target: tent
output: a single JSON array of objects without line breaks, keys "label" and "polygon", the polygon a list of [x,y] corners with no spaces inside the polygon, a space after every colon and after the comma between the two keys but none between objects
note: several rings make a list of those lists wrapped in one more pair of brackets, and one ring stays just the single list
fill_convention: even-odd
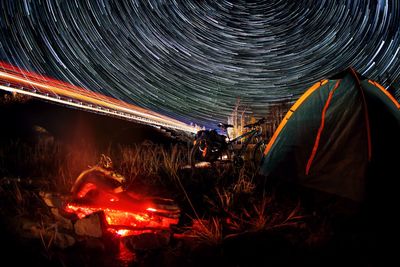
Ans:
[{"label": "tent", "polygon": [[393,189],[394,181],[400,178],[399,172],[400,130],[400,105],[383,87],[376,82],[362,76],[350,68],[332,77],[318,82],[308,89],[289,110],[266,147],[259,171],[270,181],[283,181],[362,203],[370,192],[381,196]]}]

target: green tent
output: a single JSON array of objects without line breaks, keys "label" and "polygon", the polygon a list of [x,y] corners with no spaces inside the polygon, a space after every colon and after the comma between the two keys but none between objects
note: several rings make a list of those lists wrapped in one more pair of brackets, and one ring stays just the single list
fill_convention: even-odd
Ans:
[{"label": "green tent", "polygon": [[400,178],[398,170],[400,145],[400,105],[381,85],[358,74],[350,68],[329,79],[323,80],[315,84],[291,107],[266,147],[260,169],[262,174],[270,181],[283,181],[297,184],[359,202],[363,201],[372,188],[374,193],[384,195],[390,188],[396,179]]}]

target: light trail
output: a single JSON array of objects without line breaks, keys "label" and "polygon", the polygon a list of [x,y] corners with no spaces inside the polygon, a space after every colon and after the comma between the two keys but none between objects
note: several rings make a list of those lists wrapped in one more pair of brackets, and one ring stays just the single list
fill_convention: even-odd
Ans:
[{"label": "light trail", "polygon": [[195,133],[199,130],[198,126],[192,126],[168,117],[125,102],[66,83],[21,70],[8,64],[0,62],[0,83],[4,83],[0,87],[1,90],[24,95],[84,110],[121,118],[126,120],[133,121],[157,127],[163,127],[190,133]]}]

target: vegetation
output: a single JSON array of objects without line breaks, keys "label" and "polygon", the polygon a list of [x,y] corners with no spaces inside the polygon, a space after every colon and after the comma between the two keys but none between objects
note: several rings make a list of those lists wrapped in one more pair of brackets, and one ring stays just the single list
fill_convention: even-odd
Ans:
[{"label": "vegetation", "polygon": [[82,143],[79,150],[65,144],[52,141],[41,140],[32,144],[15,141],[3,145],[0,151],[0,174],[2,178],[0,184],[0,196],[3,204],[0,211],[3,216],[10,218],[26,218],[39,224],[42,253],[52,255],[52,247],[55,242],[54,217],[39,196],[41,190],[66,195],[79,173],[91,165],[96,164],[102,153],[110,155],[113,160],[115,170],[125,176],[131,189],[148,195],[167,196],[176,200],[182,209],[181,221],[176,230],[196,243],[211,246],[222,245],[226,240],[250,231],[265,231],[284,226],[294,226],[302,218],[300,206],[295,202],[280,204],[274,200],[274,196],[266,193],[257,187],[257,177],[251,164],[240,170],[233,169],[230,164],[217,166],[207,169],[192,170],[187,164],[190,147],[180,144],[165,146],[149,142],[128,147],[110,145],[105,151],[99,151]]},{"label": "vegetation", "polygon": [[[169,197],[175,200],[180,207],[182,212],[179,224],[173,230],[174,235],[166,246],[156,250],[136,251],[134,266],[229,266],[338,265],[339,258],[335,246],[354,253],[354,243],[364,241],[355,237],[355,232],[351,230],[342,231],[345,238],[336,238],[337,244],[332,241],[335,231],[328,216],[308,210],[297,195],[278,191],[266,191],[263,177],[258,176],[256,167],[247,163],[240,170],[233,168],[232,164],[217,163],[207,168],[190,168],[189,161],[191,145],[183,143],[164,145],[147,142],[130,146],[114,144],[101,148],[83,140],[71,144],[57,140],[43,129],[37,128],[31,141],[13,140],[1,140],[0,148],[0,211],[2,230],[1,236],[8,250],[1,251],[6,255],[17,249],[31,265],[70,266],[127,266],[133,262],[119,262],[118,244],[92,240],[83,245],[77,240],[76,245],[71,240],[68,230],[68,220],[63,220],[58,211],[47,207],[42,198],[43,192],[51,192],[60,196],[68,195],[72,185],[79,174],[99,161],[101,153],[110,156],[114,164],[114,169],[125,177],[131,190],[149,196]],[[268,123],[264,125],[264,139],[269,140],[289,107],[285,103],[270,107]],[[3,105],[24,100],[16,97],[4,97]],[[319,258],[335,259],[331,262],[321,262]]]}]

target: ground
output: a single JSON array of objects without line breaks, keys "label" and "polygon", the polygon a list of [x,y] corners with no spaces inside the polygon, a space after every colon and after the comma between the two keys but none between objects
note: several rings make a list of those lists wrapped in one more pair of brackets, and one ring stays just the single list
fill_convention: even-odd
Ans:
[{"label": "ground", "polygon": [[[217,164],[208,168],[191,168],[188,164],[190,143],[170,139],[162,133],[150,128],[98,115],[85,113],[31,100],[6,100],[1,104],[1,111],[5,119],[0,151],[0,198],[2,258],[19,265],[58,266],[268,266],[335,266],[342,264],[360,266],[379,266],[382,260],[377,250],[380,245],[377,241],[378,232],[350,206],[344,205],[350,212],[338,212],[336,198],[326,198],[322,201],[317,201],[314,193],[296,188],[282,188],[271,190],[265,188],[263,179],[249,163],[239,170],[227,164]],[[113,160],[115,170],[126,177],[130,189],[144,195],[172,198],[182,210],[178,224],[166,232],[122,239],[107,234],[97,237],[78,235],[71,225],[74,221],[48,205],[43,197],[44,192],[66,197],[78,174],[96,164],[101,154],[108,154]]]}]

